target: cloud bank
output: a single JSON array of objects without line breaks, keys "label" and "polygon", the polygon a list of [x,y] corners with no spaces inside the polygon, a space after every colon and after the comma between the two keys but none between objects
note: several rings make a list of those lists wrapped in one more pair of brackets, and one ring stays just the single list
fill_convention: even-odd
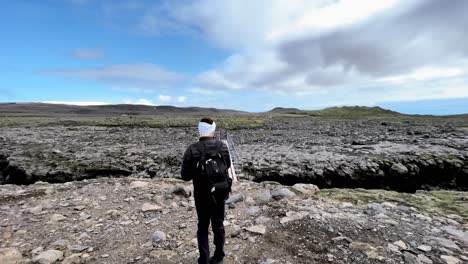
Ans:
[{"label": "cloud bank", "polygon": [[459,0],[449,1],[428,0],[420,1],[280,1],[225,1],[213,3],[207,0],[198,0],[175,9],[174,17],[191,27],[197,28],[202,35],[221,47],[232,51],[232,55],[220,66],[201,73],[194,80],[196,87],[228,90],[253,89],[293,96],[304,96],[319,97],[336,102],[367,102],[369,97],[376,101],[468,97],[468,34],[463,33],[468,26],[468,1]]},{"label": "cloud bank", "polygon": [[[437,0],[316,0],[227,0],[223,1],[201,0],[181,0],[177,1],[122,1],[117,4],[110,4],[105,1],[100,5],[103,13],[114,21],[120,17],[125,17],[125,24],[132,30],[149,34],[185,34],[206,40],[220,49],[227,50],[231,55],[216,66],[190,76],[168,71],[155,64],[135,64],[113,65],[98,68],[74,70],[67,69],[47,71],[48,74],[81,78],[110,84],[117,88],[139,91],[158,91],[162,88],[176,87],[186,92],[203,96],[244,91],[253,91],[291,98],[312,98],[315,105],[372,104],[377,102],[468,97],[468,21],[468,1],[462,0],[441,1]],[[159,101],[172,101],[185,102],[184,97],[159,99]]]},{"label": "cloud bank", "polygon": [[113,65],[96,68],[82,69],[60,69],[44,71],[43,74],[77,78],[95,81],[101,83],[109,84],[118,89],[127,89],[137,91],[146,92],[157,91],[161,89],[167,89],[179,81],[184,77],[180,74],[168,71],[155,64],[120,64],[118,65]]}]

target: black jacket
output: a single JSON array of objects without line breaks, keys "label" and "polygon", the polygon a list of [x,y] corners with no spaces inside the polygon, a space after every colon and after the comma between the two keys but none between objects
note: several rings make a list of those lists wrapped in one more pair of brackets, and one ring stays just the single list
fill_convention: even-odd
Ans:
[{"label": "black jacket", "polygon": [[209,148],[214,147],[220,142],[222,145],[221,149],[221,153],[226,163],[228,169],[231,165],[230,158],[228,149],[226,145],[218,140],[213,138],[203,137],[197,142],[189,146],[185,152],[183,158],[181,170],[181,175],[183,180],[188,181],[193,180],[194,187],[194,191],[195,195],[209,194],[209,188],[207,180],[201,177],[201,173],[197,167],[197,163],[200,159],[202,154],[199,150],[204,148],[199,144],[205,144],[205,147]]}]

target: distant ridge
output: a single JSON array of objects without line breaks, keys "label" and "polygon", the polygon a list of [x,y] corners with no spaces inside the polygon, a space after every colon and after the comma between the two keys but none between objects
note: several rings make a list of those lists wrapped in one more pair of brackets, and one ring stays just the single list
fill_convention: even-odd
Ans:
[{"label": "distant ridge", "polygon": [[[83,106],[73,105],[42,103],[0,103],[0,116],[39,116],[72,115],[94,116],[151,115],[248,115],[252,114],[265,115],[288,115],[326,117],[334,118],[335,117],[341,118],[394,117],[414,116],[415,117],[438,117],[433,115],[415,115],[405,114],[375,106],[376,107],[358,106],[351,106],[331,107],[318,110],[303,110],[296,108],[277,107],[265,112],[260,112],[254,113],[229,109],[206,108],[200,107],[179,107],[168,105],[153,106],[143,105],[123,104]],[[468,114],[457,114],[455,115],[445,115],[441,117],[468,118]]]},{"label": "distant ridge", "polygon": [[198,107],[178,107],[166,105],[160,106],[137,105],[125,104],[108,105],[82,106],[58,104],[36,103],[0,103],[0,115],[26,115],[31,116],[54,115],[62,114],[75,115],[89,115],[93,116],[106,115],[146,115],[169,114],[198,114],[247,114],[247,112],[227,109],[206,108]]},{"label": "distant ridge", "polygon": [[343,106],[341,107],[331,107],[320,110],[310,111],[312,115],[314,114],[322,116],[345,116],[349,115],[354,116],[400,116],[405,114],[394,111],[382,108],[377,106],[373,107],[359,106]]},{"label": "distant ridge", "polygon": [[289,108],[277,107],[267,112],[267,113],[288,114],[300,114],[314,116],[325,116],[323,117],[338,116],[338,117],[345,116],[390,116],[405,115],[398,112],[385,109],[378,107],[354,106],[344,106],[340,107],[332,107],[326,108],[319,110],[302,110],[295,108]]},{"label": "distant ridge", "polygon": [[297,114],[305,112],[305,110],[301,110],[296,108],[292,108],[276,107],[266,113],[275,113],[292,114]]}]

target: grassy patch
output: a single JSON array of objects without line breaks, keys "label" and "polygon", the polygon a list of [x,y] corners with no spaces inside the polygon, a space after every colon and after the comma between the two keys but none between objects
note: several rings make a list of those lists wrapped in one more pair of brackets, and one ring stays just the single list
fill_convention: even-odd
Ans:
[{"label": "grassy patch", "polygon": [[468,192],[446,191],[421,191],[414,194],[406,193],[400,193],[392,191],[378,190],[354,189],[324,189],[318,194],[321,198],[344,202],[350,202],[357,205],[365,205],[371,202],[392,202],[401,205],[410,206],[427,213],[440,215],[455,214],[460,216],[467,220],[468,220]]}]

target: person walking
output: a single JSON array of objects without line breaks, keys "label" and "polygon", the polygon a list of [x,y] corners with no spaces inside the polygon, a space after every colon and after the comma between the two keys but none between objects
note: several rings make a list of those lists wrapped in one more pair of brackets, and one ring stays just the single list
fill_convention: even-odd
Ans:
[{"label": "person walking", "polygon": [[[198,222],[197,239],[200,255],[198,259],[198,264],[222,264],[225,254],[224,250],[225,238],[224,220],[225,212],[225,201],[228,197],[231,190],[232,181],[229,177],[228,170],[231,165],[228,147],[221,141],[215,138],[216,123],[210,118],[202,118],[198,125],[199,136],[199,140],[188,147],[184,153],[181,170],[181,175],[183,180],[188,181],[193,180],[195,205],[198,218]],[[210,258],[208,233],[210,221],[213,229],[215,250],[214,255]]]}]

